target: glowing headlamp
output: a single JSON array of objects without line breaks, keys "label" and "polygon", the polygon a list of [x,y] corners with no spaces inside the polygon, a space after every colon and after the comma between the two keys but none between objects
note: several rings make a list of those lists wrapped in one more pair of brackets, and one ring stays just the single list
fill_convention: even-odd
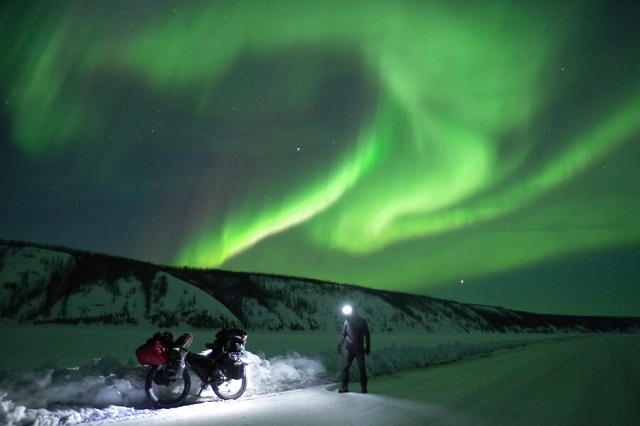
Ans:
[{"label": "glowing headlamp", "polygon": [[349,305],[345,305],[342,309],[342,313],[345,315],[351,315],[353,311],[353,308]]}]

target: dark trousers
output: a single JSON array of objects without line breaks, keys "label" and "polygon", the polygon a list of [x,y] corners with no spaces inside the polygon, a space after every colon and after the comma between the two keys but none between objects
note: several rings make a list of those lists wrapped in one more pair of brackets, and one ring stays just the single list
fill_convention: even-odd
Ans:
[{"label": "dark trousers", "polygon": [[367,386],[367,374],[365,364],[365,355],[364,350],[347,348],[347,349],[343,354],[343,364],[341,388],[343,389],[347,389],[349,381],[349,371],[355,357],[357,362],[359,370],[360,383],[363,390],[366,390]]}]

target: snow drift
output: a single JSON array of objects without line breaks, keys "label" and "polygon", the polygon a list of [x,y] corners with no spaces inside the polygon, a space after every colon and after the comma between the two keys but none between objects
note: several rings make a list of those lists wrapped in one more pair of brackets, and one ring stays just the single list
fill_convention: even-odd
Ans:
[{"label": "snow drift", "polygon": [[[0,423],[7,425],[46,425],[69,424],[140,415],[153,408],[145,397],[144,380],[149,367],[135,366],[131,360],[126,363],[120,362],[115,356],[105,355],[91,363],[71,368],[61,368],[51,365],[24,372],[0,372]],[[248,367],[247,372],[249,385],[244,397],[273,393],[330,383],[336,381],[338,372],[335,353],[330,350],[313,357],[306,357],[294,352],[267,359],[259,354],[247,352]],[[514,340],[504,342],[460,343],[441,344],[433,347],[403,345],[398,347],[390,346],[377,351],[374,356],[368,358],[368,371],[374,376],[487,354],[499,349],[513,348],[527,343],[523,341]],[[204,400],[216,398],[212,391],[208,389],[202,396]]]}]

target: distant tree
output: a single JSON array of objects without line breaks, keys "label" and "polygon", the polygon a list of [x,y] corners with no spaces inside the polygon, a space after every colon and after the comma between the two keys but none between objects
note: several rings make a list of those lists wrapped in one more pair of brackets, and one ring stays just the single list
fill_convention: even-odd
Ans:
[{"label": "distant tree", "polygon": [[150,315],[147,315],[147,318],[151,324],[161,328],[168,328],[178,326],[179,322],[176,316],[173,312],[166,310],[159,310],[154,313]]},{"label": "distant tree", "polygon": [[303,326],[301,324],[297,323],[291,323],[289,327],[290,330],[293,331],[303,331],[305,330]]},{"label": "distant tree", "polygon": [[156,279],[153,283],[151,291],[153,295],[153,303],[157,303],[161,298],[165,297],[168,291],[168,282],[165,275],[163,275]]},{"label": "distant tree", "polygon": [[216,318],[212,317],[208,312],[204,311],[200,311],[190,317],[186,322],[189,325],[195,328],[204,329],[216,329],[224,327],[230,325],[224,317],[220,316]]},{"label": "distant tree", "polygon": [[315,331],[319,329],[319,325],[318,323],[313,317],[309,316],[308,318],[309,328],[311,331]]},{"label": "distant tree", "polygon": [[68,304],[68,296],[62,300],[61,307],[59,312],[59,316],[61,317],[65,317],[67,316]]}]

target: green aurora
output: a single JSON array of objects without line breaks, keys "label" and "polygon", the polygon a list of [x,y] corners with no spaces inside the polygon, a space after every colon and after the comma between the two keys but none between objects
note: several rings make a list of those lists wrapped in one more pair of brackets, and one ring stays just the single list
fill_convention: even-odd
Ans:
[{"label": "green aurora", "polygon": [[[71,245],[165,263],[293,275],[458,298],[480,303],[512,303],[509,307],[543,311],[640,315],[640,302],[629,304],[630,295],[640,295],[637,280],[617,286],[623,289],[599,310],[600,300],[567,300],[559,307],[530,302],[528,295],[488,298],[479,283],[574,256],[636,247],[640,242],[640,203],[638,163],[640,128],[640,31],[633,23],[639,9],[618,10],[604,2],[291,1],[111,2],[8,2],[0,19],[3,60],[0,66],[6,136],[1,145],[23,172],[4,171],[5,197],[24,197],[1,209],[0,236]],[[40,197],[46,188],[70,189],[60,208],[78,199],[96,208],[65,219],[61,212],[47,226],[60,228],[57,235],[36,230],[22,219],[34,219],[33,205],[46,217],[53,201]],[[72,229],[73,222],[120,223],[118,209],[142,218],[106,235]],[[612,282],[593,282],[599,295],[608,294]]]}]

